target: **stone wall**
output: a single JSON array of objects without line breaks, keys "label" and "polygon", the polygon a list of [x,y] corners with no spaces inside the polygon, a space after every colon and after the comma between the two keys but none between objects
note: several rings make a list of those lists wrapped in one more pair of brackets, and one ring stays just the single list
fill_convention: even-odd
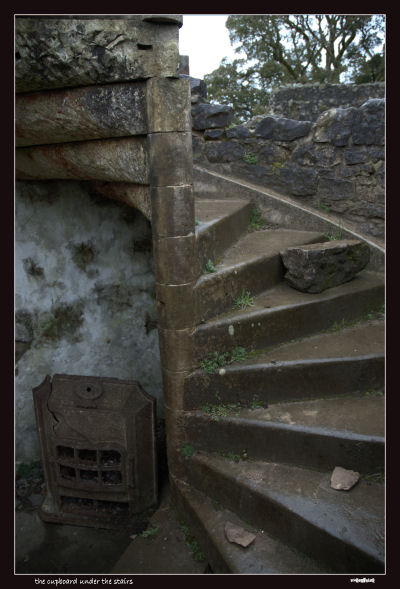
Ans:
[{"label": "stone wall", "polygon": [[385,98],[385,82],[380,82],[365,84],[311,84],[284,86],[271,92],[269,107],[269,113],[279,117],[283,117],[297,120],[316,121],[320,114],[331,108],[339,107],[344,108],[359,107],[370,98]]},{"label": "stone wall", "polygon": [[[379,238],[384,238],[385,196],[384,188],[385,154],[385,100],[381,98],[368,99],[360,105],[343,108],[331,108],[323,112],[316,120],[299,120],[273,115],[259,116],[243,125],[232,126],[233,110],[225,105],[206,105],[204,91],[202,96],[198,93],[192,108],[194,162],[214,171],[240,178],[273,190],[326,212],[330,212],[349,222],[361,233]],[[347,90],[347,96],[351,95],[354,90]],[[355,93],[359,101],[360,94]]]},{"label": "stone wall", "polygon": [[158,344],[157,312],[150,223],[138,210],[98,194],[89,183],[70,181],[19,181],[16,188],[15,217],[16,241],[15,246],[16,392],[16,457],[25,462],[37,459],[39,452],[36,423],[33,411],[32,388],[38,386],[46,376],[58,373],[110,377],[138,380],[146,391],[156,397],[159,417],[163,413],[162,382]]},{"label": "stone wall", "polygon": [[[186,295],[192,293],[179,265],[170,263],[172,255],[185,258],[193,274],[193,261],[187,253],[188,242],[194,245],[193,185],[190,122],[190,90],[188,81],[179,79],[178,30],[182,23],[181,15],[87,15],[19,16],[16,20],[15,67],[16,111],[16,320],[16,461],[28,462],[40,456],[31,388],[39,385],[47,374],[61,373],[136,380],[157,399],[158,415],[166,418],[168,399],[164,400],[161,364],[171,379],[174,375],[173,354],[183,326],[172,325],[170,309],[183,281]],[[186,217],[182,212],[180,204],[186,205]]]}]

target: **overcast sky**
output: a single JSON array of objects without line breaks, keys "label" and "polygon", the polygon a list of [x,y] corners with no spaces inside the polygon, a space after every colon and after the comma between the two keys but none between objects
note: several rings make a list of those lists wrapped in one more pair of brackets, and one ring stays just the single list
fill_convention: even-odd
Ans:
[{"label": "overcast sky", "polygon": [[200,78],[218,68],[221,61],[224,57],[234,58],[238,57],[230,43],[228,31],[225,26],[225,21],[229,15],[183,14],[183,25],[179,31],[179,51],[181,55],[189,55],[190,76]]}]

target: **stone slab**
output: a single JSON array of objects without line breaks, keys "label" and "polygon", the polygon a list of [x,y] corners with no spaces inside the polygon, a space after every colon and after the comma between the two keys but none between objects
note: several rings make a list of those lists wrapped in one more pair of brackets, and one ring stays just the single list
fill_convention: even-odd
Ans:
[{"label": "stone slab", "polygon": [[143,79],[155,76],[178,77],[179,62],[178,39],[179,24],[143,21],[141,14],[128,18],[90,18],[54,16],[45,18],[38,16],[32,17],[16,18],[15,33],[15,92],[27,92],[52,88],[71,87]]},{"label": "stone slab", "polygon": [[334,240],[326,243],[292,247],[281,252],[281,258],[286,269],[285,280],[294,288],[302,292],[319,293],[327,289],[349,281],[368,264],[370,255],[368,243],[356,240]]},{"label": "stone slab", "polygon": [[148,132],[146,106],[146,87],[144,82],[121,83],[102,86],[93,86],[48,92],[38,92],[17,95],[15,106],[16,130],[16,146],[25,146],[126,136],[144,134]]},{"label": "stone slab", "polygon": [[232,121],[234,117],[233,108],[227,105],[223,105],[203,103],[200,103],[193,106],[191,112],[193,129],[198,130],[227,127]]},{"label": "stone slab", "polygon": [[42,179],[67,179],[130,182],[145,184],[149,184],[149,171],[146,138],[140,137],[97,140],[92,141],[17,148],[16,153],[16,178],[21,180]]},{"label": "stone slab", "polygon": [[150,78],[147,83],[147,93],[148,133],[169,132],[177,131],[180,132],[191,132],[190,103],[190,85],[187,79],[155,78]]}]

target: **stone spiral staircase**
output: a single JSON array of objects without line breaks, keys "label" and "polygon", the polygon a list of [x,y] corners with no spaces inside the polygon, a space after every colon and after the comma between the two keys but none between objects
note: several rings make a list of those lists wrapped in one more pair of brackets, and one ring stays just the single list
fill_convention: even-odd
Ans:
[{"label": "stone spiral staircase", "polygon": [[[200,545],[214,573],[254,574],[382,573],[384,569],[384,397],[384,324],[382,313],[384,282],[381,274],[367,269],[351,281],[318,294],[304,294],[289,287],[283,280],[284,271],[279,252],[291,246],[328,240],[323,232],[295,230],[276,226],[249,231],[249,223],[254,205],[249,199],[215,198],[195,192],[196,250],[200,267],[204,269],[210,259],[216,271],[202,274],[195,285],[196,327],[193,334],[196,369],[185,378],[179,424],[181,445],[180,467],[169,471],[173,499]],[[331,472],[337,466],[360,472],[360,481],[349,491],[338,491],[330,487]],[[247,548],[228,541],[223,530],[228,521],[257,536]],[[234,300],[247,292],[253,305],[234,309]]]}]

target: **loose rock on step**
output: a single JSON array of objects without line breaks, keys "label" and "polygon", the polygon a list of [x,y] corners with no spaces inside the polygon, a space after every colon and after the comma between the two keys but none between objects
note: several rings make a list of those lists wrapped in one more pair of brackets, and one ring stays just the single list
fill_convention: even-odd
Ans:
[{"label": "loose rock on step", "polygon": [[335,240],[327,242],[291,247],[281,253],[281,258],[286,269],[285,280],[294,288],[303,292],[318,293],[330,288],[349,281],[368,264],[370,256],[369,246],[364,242],[356,240]]},{"label": "loose rock on step", "polygon": [[244,547],[248,547],[256,538],[255,534],[248,532],[244,529],[230,522],[226,522],[224,530],[227,538],[229,542],[238,544]]},{"label": "loose rock on step", "polygon": [[331,477],[331,488],[338,490],[350,490],[358,481],[360,477],[359,473],[354,471],[345,469],[341,467],[335,467]]}]

